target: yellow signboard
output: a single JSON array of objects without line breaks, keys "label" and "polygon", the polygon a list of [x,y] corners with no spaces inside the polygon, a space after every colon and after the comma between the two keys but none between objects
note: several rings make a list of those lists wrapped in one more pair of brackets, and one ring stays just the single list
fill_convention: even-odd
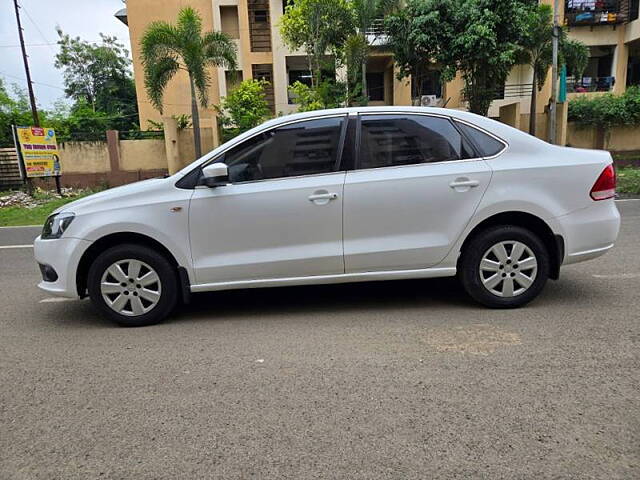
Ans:
[{"label": "yellow signboard", "polygon": [[50,128],[32,127],[16,127],[17,136],[24,164],[27,177],[44,177],[57,176],[61,175],[61,171],[58,148],[54,129]]}]

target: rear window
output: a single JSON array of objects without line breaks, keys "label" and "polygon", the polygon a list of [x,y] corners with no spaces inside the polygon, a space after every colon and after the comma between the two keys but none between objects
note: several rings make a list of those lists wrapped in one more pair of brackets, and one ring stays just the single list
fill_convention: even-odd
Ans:
[{"label": "rear window", "polygon": [[456,122],[457,126],[474,142],[479,149],[482,156],[486,157],[495,155],[502,151],[505,147],[503,143],[487,134],[475,128],[460,122]]}]

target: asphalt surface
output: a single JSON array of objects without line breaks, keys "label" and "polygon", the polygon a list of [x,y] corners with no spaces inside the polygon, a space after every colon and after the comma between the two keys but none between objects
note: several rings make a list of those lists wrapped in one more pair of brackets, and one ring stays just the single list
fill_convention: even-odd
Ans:
[{"label": "asphalt surface", "polygon": [[[197,295],[193,304],[162,325],[138,329],[117,328],[100,317],[87,301],[53,301],[34,287],[39,277],[29,248],[0,249],[0,479],[309,479],[543,478],[640,479],[640,200],[617,204],[623,214],[622,232],[615,250],[597,260],[563,268],[560,281],[549,283],[540,298],[524,309],[494,312],[471,303],[453,279],[256,290]],[[30,244],[38,229],[0,229],[0,245]]]}]

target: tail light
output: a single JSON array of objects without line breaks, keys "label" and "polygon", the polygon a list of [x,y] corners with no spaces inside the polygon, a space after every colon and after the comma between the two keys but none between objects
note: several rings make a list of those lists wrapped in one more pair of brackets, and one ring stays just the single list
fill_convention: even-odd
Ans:
[{"label": "tail light", "polygon": [[611,198],[615,196],[616,182],[616,175],[615,170],[612,164],[609,164],[602,172],[591,189],[590,194],[591,198],[597,201]]}]

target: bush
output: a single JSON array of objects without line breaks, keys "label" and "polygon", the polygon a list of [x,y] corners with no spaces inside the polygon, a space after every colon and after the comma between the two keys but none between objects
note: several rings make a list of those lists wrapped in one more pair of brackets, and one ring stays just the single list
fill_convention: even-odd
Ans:
[{"label": "bush", "polygon": [[323,80],[315,89],[298,81],[289,87],[289,91],[292,95],[294,102],[299,105],[298,111],[302,112],[340,107],[345,103],[346,99],[345,85],[343,83],[330,80]]},{"label": "bush", "polygon": [[215,108],[220,114],[220,123],[223,130],[223,139],[227,140],[262,123],[270,116],[271,112],[265,96],[265,87],[269,84],[264,80],[258,80],[250,79],[242,82],[223,99],[221,104]]},{"label": "bush", "polygon": [[570,101],[568,114],[569,120],[584,126],[594,126],[608,129],[617,126],[631,126],[640,125],[640,87],[631,87],[622,95],[605,94],[597,97],[589,97],[585,96]]},{"label": "bush", "polygon": [[619,193],[634,194],[640,194],[640,168],[626,167],[617,169],[617,190]]}]

